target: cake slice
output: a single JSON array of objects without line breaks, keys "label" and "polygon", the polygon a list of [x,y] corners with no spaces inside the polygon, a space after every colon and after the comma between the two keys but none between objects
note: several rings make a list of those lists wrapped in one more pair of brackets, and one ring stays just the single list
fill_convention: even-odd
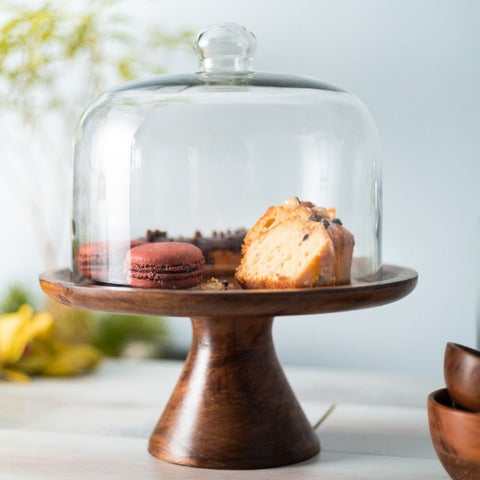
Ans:
[{"label": "cake slice", "polygon": [[242,248],[242,260],[236,272],[236,279],[243,288],[261,288],[274,289],[322,286],[349,283],[351,262],[354,240],[353,235],[344,228],[338,220],[333,218],[336,210],[328,210],[322,207],[317,207],[310,202],[302,202],[295,197],[278,206],[271,206],[246,235]]},{"label": "cake slice", "polygon": [[339,223],[338,219],[332,219],[327,229],[327,232],[333,244],[335,253],[335,266],[334,270],[335,280],[335,285],[340,285],[349,284],[351,280],[351,268],[354,243],[354,235],[350,232]]}]

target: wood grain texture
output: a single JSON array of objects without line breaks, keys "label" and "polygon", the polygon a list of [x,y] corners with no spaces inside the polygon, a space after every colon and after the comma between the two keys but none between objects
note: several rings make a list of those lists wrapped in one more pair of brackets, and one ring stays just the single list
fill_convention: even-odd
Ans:
[{"label": "wood grain texture", "polygon": [[438,457],[445,469],[454,480],[472,480],[480,478],[480,415],[455,408],[446,388],[433,392],[428,398],[428,411],[429,425],[432,441]]},{"label": "wood grain texture", "polygon": [[384,265],[379,280],[368,282],[355,281],[350,285],[343,286],[280,290],[253,290],[231,289],[224,291],[203,291],[199,289],[178,290],[144,289],[119,286],[109,286],[86,280],[75,281],[71,270],[61,270],[45,273],[40,276],[40,284],[47,295],[63,304],[89,309],[119,313],[188,317],[196,316],[224,315],[241,317],[250,316],[275,316],[338,312],[372,307],[387,304],[398,300],[409,294],[414,288],[417,282],[417,272],[406,268]]},{"label": "wood grain texture", "polygon": [[197,467],[221,469],[245,469],[264,468],[290,464],[306,460],[319,452],[319,441],[303,412],[288,383],[275,354],[271,333],[273,318],[267,317],[230,318],[226,317],[197,317],[192,319],[193,337],[191,348],[181,376],[169,402],[150,439],[149,450],[153,455],[168,462]]},{"label": "wood grain texture", "polygon": [[461,345],[450,342],[446,344],[444,359],[444,374],[446,386],[452,399],[458,404],[471,411],[476,412],[480,412],[480,351]]}]

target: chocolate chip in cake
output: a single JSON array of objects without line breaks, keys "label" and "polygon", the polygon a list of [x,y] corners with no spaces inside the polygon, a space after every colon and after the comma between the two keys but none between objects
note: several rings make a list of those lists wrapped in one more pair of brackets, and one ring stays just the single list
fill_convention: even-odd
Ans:
[{"label": "chocolate chip in cake", "polygon": [[332,222],[341,226],[343,225],[340,219],[336,218],[332,220]]},{"label": "chocolate chip in cake", "polygon": [[154,242],[165,241],[167,237],[167,232],[156,229],[157,230],[147,230],[146,237],[147,242]]},{"label": "chocolate chip in cake", "polygon": [[324,220],[324,219],[323,215],[319,212],[315,212],[315,211],[310,215],[309,220],[312,221],[320,222],[320,221]]},{"label": "chocolate chip in cake", "polygon": [[328,229],[329,225],[330,227],[330,222],[328,220],[324,219],[323,218],[322,222],[326,229]]},{"label": "chocolate chip in cake", "polygon": [[308,239],[309,235],[310,234],[305,234],[302,240],[302,241],[306,241]]}]

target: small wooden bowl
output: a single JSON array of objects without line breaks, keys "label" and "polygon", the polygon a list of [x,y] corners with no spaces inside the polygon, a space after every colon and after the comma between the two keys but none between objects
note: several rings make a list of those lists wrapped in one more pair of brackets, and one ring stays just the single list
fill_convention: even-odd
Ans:
[{"label": "small wooden bowl", "polygon": [[455,407],[447,389],[440,389],[430,394],[427,402],[429,425],[432,441],[438,457],[447,472],[453,480],[471,480],[480,478],[480,414],[466,411],[460,407]]},{"label": "small wooden bowl", "polygon": [[480,352],[468,347],[454,343],[449,342],[446,346],[444,360],[444,375],[446,386],[451,397],[454,401],[463,407],[473,412],[480,412]]}]

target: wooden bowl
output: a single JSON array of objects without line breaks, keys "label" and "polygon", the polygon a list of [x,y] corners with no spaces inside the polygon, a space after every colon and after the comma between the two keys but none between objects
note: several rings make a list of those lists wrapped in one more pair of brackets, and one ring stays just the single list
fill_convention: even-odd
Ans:
[{"label": "wooden bowl", "polygon": [[444,362],[444,375],[446,386],[451,397],[454,401],[466,409],[475,412],[480,412],[480,352],[471,348],[461,345],[453,343],[447,343],[445,351]]},{"label": "wooden bowl", "polygon": [[460,407],[456,407],[451,398],[447,389],[440,389],[430,394],[427,402],[429,425],[432,441],[438,457],[448,474],[455,480],[471,480],[480,478],[480,414],[466,411]]}]

